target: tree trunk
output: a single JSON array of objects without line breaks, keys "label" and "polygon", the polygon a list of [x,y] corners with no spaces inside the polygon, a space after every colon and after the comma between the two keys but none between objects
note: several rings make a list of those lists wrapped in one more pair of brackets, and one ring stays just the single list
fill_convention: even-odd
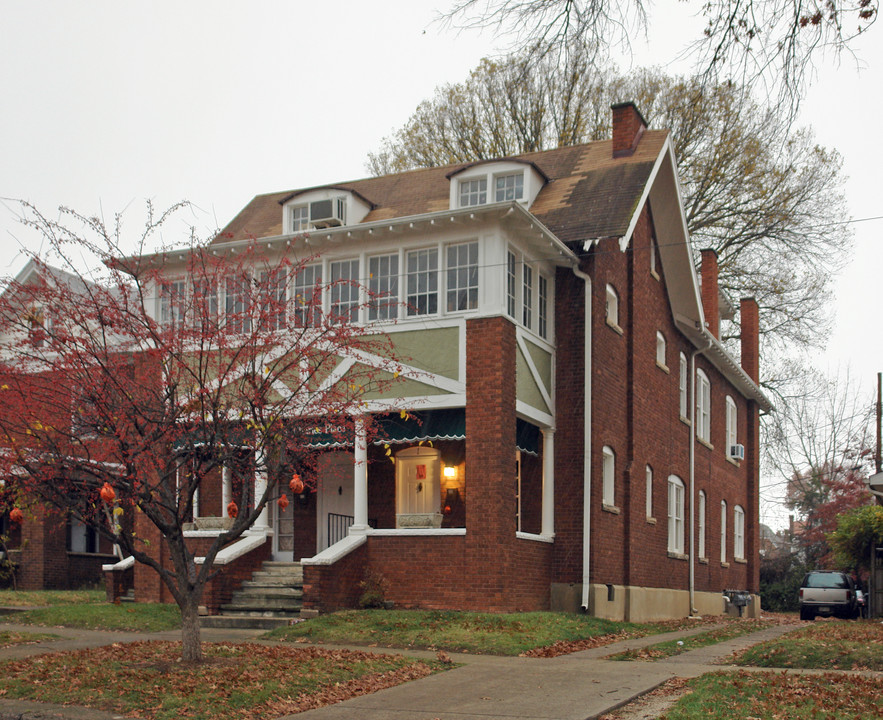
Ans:
[{"label": "tree trunk", "polygon": [[200,628],[198,612],[198,606],[202,588],[198,592],[194,590],[189,592],[180,606],[182,629],[182,661],[187,662],[197,663],[202,661],[202,654],[200,638]]}]

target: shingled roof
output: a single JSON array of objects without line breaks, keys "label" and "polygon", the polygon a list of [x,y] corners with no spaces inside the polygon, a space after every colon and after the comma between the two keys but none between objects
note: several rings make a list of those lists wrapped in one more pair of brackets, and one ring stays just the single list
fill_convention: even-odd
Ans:
[{"label": "shingled roof", "polygon": [[[549,179],[531,206],[531,212],[561,240],[568,243],[610,237],[621,237],[625,234],[668,135],[668,131],[644,131],[633,154],[623,157],[613,158],[612,140],[608,140],[521,155],[503,160],[518,160],[532,163]],[[414,216],[449,209],[449,177],[471,164],[457,164],[321,186],[351,191],[365,199],[373,208],[362,221],[367,222]],[[281,204],[299,194],[317,187],[257,195],[221,232],[214,242],[226,242],[283,235]]]}]

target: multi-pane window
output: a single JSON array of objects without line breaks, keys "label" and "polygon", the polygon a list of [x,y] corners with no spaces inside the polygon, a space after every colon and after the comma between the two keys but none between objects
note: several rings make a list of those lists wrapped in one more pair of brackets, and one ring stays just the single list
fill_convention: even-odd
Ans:
[{"label": "multi-pane window", "polygon": [[653,475],[653,471],[650,465],[647,465],[645,469],[645,503],[646,517],[649,518],[653,517],[652,508]]},{"label": "multi-pane window", "polygon": [[720,559],[721,563],[726,563],[726,544],[727,522],[727,505],[726,501],[721,501],[720,532]]},{"label": "multi-pane window", "polygon": [[532,325],[533,299],[533,268],[527,263],[523,263],[522,268],[522,323],[526,328],[531,329]]},{"label": "multi-pane window", "polygon": [[674,553],[683,554],[684,550],[684,483],[678,476],[670,475],[668,481],[668,551]]},{"label": "multi-pane window", "polygon": [[615,454],[611,447],[604,446],[602,450],[602,504],[613,507],[615,504]]},{"label": "multi-pane window", "polygon": [[228,332],[237,333],[246,333],[251,331],[251,276],[244,274],[225,277],[225,326]]},{"label": "multi-pane window", "polygon": [[518,200],[523,197],[523,193],[524,177],[523,173],[517,173],[495,177],[495,202],[500,202]]},{"label": "multi-pane window", "polygon": [[507,314],[514,319],[516,316],[516,294],[517,282],[516,267],[517,263],[515,253],[508,251],[507,256],[506,297],[507,305]]},{"label": "multi-pane window", "polygon": [[433,314],[438,313],[438,252],[436,248],[411,251],[407,254],[406,268],[407,314],[411,316]]},{"label": "multi-pane window", "polygon": [[696,432],[698,437],[705,442],[710,442],[710,384],[708,378],[702,370],[697,370],[696,375]]},{"label": "multi-pane window", "polygon": [[446,289],[447,299],[447,311],[452,312],[476,309],[478,305],[478,242],[460,244],[447,246],[447,285]]},{"label": "multi-pane window", "polygon": [[160,315],[160,320],[163,325],[182,324],[184,320],[184,316],[186,301],[186,281],[182,279],[178,280],[166,281],[161,284],[160,301],[161,310]]},{"label": "multi-pane window", "polygon": [[329,266],[330,278],[330,310],[332,322],[353,322],[358,320],[359,296],[359,259],[332,261]]},{"label": "multi-pane window", "polygon": [[300,327],[313,327],[321,324],[322,316],[322,292],[321,283],[322,277],[321,264],[304,265],[297,269],[292,283],[293,297],[292,318],[294,323]]},{"label": "multi-pane window", "polygon": [[734,508],[734,557],[738,559],[745,559],[744,534],[744,509],[737,504]]},{"label": "multi-pane window", "polygon": [[460,207],[466,207],[486,204],[487,200],[487,178],[482,178],[473,180],[464,180],[459,182],[459,203]]},{"label": "multi-pane window", "polygon": [[656,363],[662,367],[666,367],[666,341],[665,337],[661,332],[657,331],[656,336]]},{"label": "multi-pane window", "polygon": [[738,443],[737,434],[737,407],[732,397],[728,395],[726,398],[726,442],[725,453],[729,458],[733,447]]},{"label": "multi-pane window", "polygon": [[679,413],[682,418],[687,418],[688,402],[688,392],[687,388],[688,382],[688,374],[687,359],[683,352],[679,354]]},{"label": "multi-pane window", "polygon": [[208,278],[199,278],[192,281],[192,320],[194,327],[210,327],[217,325],[219,313],[218,287],[216,280]]},{"label": "multi-pane window", "polygon": [[619,323],[618,302],[618,295],[615,289],[611,284],[606,284],[606,319],[609,324],[618,327]]},{"label": "multi-pane window", "polygon": [[538,274],[538,334],[544,339],[548,339],[548,280],[543,276]]},{"label": "multi-pane window", "polygon": [[309,210],[309,205],[304,205],[300,206],[296,206],[291,208],[290,212],[291,232],[299,232],[307,230],[310,228]]},{"label": "multi-pane window", "polygon": [[268,330],[280,330],[286,328],[287,284],[287,275],[285,267],[260,272],[259,298],[260,302],[260,316],[263,327]]},{"label": "multi-pane window", "polygon": [[389,255],[377,256],[368,258],[369,274],[368,286],[369,292],[369,307],[368,314],[370,320],[388,320],[398,318],[399,261],[398,253]]},{"label": "multi-pane window", "polygon": [[706,550],[705,546],[706,542],[706,496],[704,491],[700,491],[698,499],[698,554],[699,558],[706,558]]},{"label": "multi-pane window", "polygon": [[651,237],[650,246],[650,270],[652,274],[657,275],[657,262],[656,258],[657,250],[657,243],[655,237]]}]

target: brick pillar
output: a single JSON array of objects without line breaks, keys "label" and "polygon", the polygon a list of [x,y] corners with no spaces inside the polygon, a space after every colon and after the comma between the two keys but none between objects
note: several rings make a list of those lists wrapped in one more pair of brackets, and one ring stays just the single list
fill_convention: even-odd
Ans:
[{"label": "brick pillar", "polygon": [[701,296],[705,320],[709,330],[715,338],[720,339],[720,319],[718,273],[718,259],[716,251],[704,248],[701,252]]},{"label": "brick pillar", "polygon": [[[172,598],[157,572],[149,566],[136,562],[134,566],[134,577],[135,599],[139,602],[169,602]],[[166,559],[167,555],[161,534],[154,524],[141,512],[135,510],[135,526],[136,540],[148,541],[149,545],[140,547],[146,552],[160,559],[161,564]]]},{"label": "brick pillar", "polygon": [[741,364],[746,373],[755,383],[759,382],[759,309],[756,300],[750,297],[741,298],[740,309],[741,343]]},{"label": "brick pillar", "polygon": [[65,517],[58,511],[34,503],[27,511],[21,527],[21,566],[17,577],[18,587],[28,590],[53,589],[68,589],[68,564]]},{"label": "brick pillar", "polygon": [[612,124],[613,158],[631,155],[634,151],[647,124],[637,107],[632,101],[612,105]]},{"label": "brick pillar", "polygon": [[507,587],[516,530],[515,508],[515,462],[516,422],[515,411],[516,349],[514,324],[501,317],[467,320],[466,396],[466,569],[472,600],[466,599],[466,605],[495,610],[509,609]]}]

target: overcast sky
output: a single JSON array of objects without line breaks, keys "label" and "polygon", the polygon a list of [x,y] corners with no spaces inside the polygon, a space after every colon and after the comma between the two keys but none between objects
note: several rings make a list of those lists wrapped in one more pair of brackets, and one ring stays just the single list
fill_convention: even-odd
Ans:
[{"label": "overcast sky", "polygon": [[[116,212],[125,211],[125,227],[135,236],[143,223],[146,198],[160,209],[186,198],[196,209],[166,230],[165,242],[185,242],[187,224],[204,234],[227,223],[254,195],[364,177],[366,158],[439,84],[462,81],[481,58],[501,47],[491,34],[455,33],[432,23],[437,8],[445,8],[451,0],[385,0],[380,4],[354,0],[322,3],[293,0],[208,1],[49,0],[0,0],[0,198],[27,199],[49,215],[61,204],[111,222]],[[813,126],[819,142],[842,153],[852,214],[855,219],[883,217],[881,175],[883,144],[877,140],[883,109],[883,27],[873,27],[858,48],[866,69],[860,74],[849,57],[822,67],[803,108],[799,123]],[[819,366],[847,364],[870,392],[880,369],[883,334],[879,329],[878,275],[883,264],[883,219],[857,222],[855,259],[837,283],[837,326]],[[677,0],[656,1],[650,47],[636,39],[637,62],[668,64],[690,38],[684,29],[700,25]],[[18,251],[39,241],[17,224],[15,205],[5,200],[0,207],[0,275],[14,275],[26,262]],[[779,525],[772,510],[763,510],[764,519]],[[668,67],[684,72],[688,66],[676,62]]]}]

